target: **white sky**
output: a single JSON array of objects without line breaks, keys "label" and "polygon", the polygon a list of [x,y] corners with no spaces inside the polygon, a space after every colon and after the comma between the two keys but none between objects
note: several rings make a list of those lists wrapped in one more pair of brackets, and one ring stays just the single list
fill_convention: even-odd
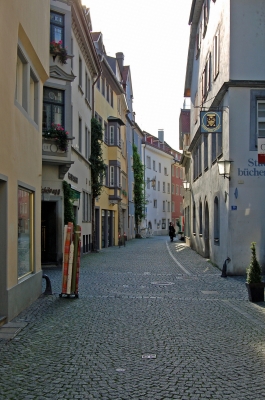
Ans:
[{"label": "white sky", "polygon": [[136,121],[140,128],[156,136],[158,135],[158,129],[165,129],[165,139],[172,148],[179,150],[178,128],[180,110],[183,106],[184,98],[183,98],[190,28],[188,22],[192,0],[81,0],[90,9],[93,31],[101,31],[103,35],[103,40],[107,54],[114,57],[117,52],[124,52],[124,65],[130,65],[134,97],[133,106],[136,116]]}]

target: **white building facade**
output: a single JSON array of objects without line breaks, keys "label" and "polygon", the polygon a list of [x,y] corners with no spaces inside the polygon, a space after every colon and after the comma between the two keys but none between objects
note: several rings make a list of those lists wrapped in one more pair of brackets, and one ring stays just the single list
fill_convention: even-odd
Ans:
[{"label": "white building facade", "polygon": [[[258,139],[265,137],[265,71],[264,67],[265,55],[265,26],[264,21],[265,5],[262,0],[244,1],[240,0],[193,0],[190,16],[191,29],[184,96],[191,98],[190,142],[189,151],[191,155],[190,170],[186,172],[191,182],[190,209],[185,208],[185,215],[189,216],[190,232],[186,234],[193,248],[221,268],[225,259],[229,257],[228,274],[235,275],[244,274],[250,261],[250,244],[254,241],[257,245],[257,257],[261,264],[265,265],[265,223],[264,187],[265,165],[258,163]],[[215,123],[220,116],[221,133],[200,133],[204,123],[200,121],[200,111],[210,112],[209,118],[214,115]],[[232,161],[231,166],[230,179],[218,174],[218,161]],[[210,119],[206,119],[209,130],[212,131]]]},{"label": "white building facade", "polygon": [[146,228],[154,235],[168,235],[169,222],[171,222],[171,170],[174,158],[171,153],[171,149],[164,141],[164,133],[161,129],[159,132],[159,139],[145,132],[145,140],[142,146],[143,156],[145,171],[145,198],[146,202],[145,209],[145,220],[142,224],[142,228]]}]

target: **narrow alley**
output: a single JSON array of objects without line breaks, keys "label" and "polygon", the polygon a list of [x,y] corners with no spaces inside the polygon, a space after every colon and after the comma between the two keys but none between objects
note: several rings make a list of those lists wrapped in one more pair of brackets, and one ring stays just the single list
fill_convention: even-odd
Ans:
[{"label": "narrow alley", "polygon": [[53,294],[49,296],[42,296],[12,321],[21,329],[11,340],[0,339],[0,396],[1,400],[56,399],[152,400],[243,399],[264,399],[265,335],[265,316],[264,303],[254,304],[248,301],[244,277],[233,277],[221,278],[221,271],[180,241],[170,243],[168,237],[155,237],[146,239],[128,241],[125,247],[113,247],[83,257],[80,275],[79,299],[60,297],[62,274],[58,267],[43,270],[51,279]]}]

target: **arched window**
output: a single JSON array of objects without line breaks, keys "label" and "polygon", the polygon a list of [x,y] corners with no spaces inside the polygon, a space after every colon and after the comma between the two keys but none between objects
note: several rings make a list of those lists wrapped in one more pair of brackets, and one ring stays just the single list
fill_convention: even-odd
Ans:
[{"label": "arched window", "polygon": [[219,243],[220,235],[220,228],[219,211],[219,202],[218,197],[215,197],[214,202],[214,239],[215,243]]},{"label": "arched window", "polygon": [[199,234],[202,235],[202,203],[200,199],[199,208]]},{"label": "arched window", "polygon": [[193,233],[196,234],[196,210],[195,201],[193,204]]}]

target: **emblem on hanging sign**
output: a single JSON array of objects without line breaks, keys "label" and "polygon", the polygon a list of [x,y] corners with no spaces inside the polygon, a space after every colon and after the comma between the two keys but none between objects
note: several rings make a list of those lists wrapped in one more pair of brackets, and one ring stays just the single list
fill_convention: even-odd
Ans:
[{"label": "emblem on hanging sign", "polygon": [[202,111],[201,113],[200,111],[200,123],[201,133],[221,133],[222,131],[222,112],[218,112],[210,111],[206,112]]},{"label": "emblem on hanging sign", "polygon": [[265,138],[258,138],[258,163],[261,164],[265,164]]}]

